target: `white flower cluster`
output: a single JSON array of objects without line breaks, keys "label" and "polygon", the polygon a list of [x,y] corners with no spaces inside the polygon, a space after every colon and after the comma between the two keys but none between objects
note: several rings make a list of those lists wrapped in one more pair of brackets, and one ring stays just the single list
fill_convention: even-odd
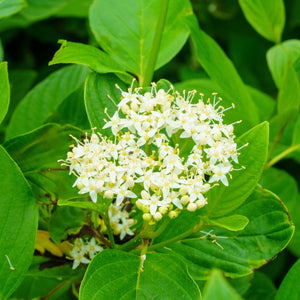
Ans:
[{"label": "white flower cluster", "polygon": [[103,249],[101,246],[97,245],[95,239],[93,238],[88,242],[85,243],[81,238],[77,238],[74,243],[74,246],[70,253],[71,258],[74,260],[72,269],[73,268],[74,269],[78,267],[80,263],[82,263],[86,264],[90,263],[90,259],[92,259],[97,253],[102,251]]},{"label": "white flower cluster", "polygon": [[111,227],[113,231],[114,235],[119,235],[121,240],[123,240],[126,235],[134,235],[134,234],[130,229],[130,227],[134,224],[134,220],[133,219],[129,217],[129,213],[120,206],[115,205],[111,204],[108,211],[110,222]]},{"label": "white flower cluster", "polygon": [[111,128],[114,137],[114,141],[93,132],[91,139],[87,138],[82,142],[76,139],[77,144],[68,155],[66,162],[70,169],[77,177],[74,186],[78,187],[81,194],[88,192],[93,202],[97,202],[97,195],[107,199],[116,199],[117,207],[126,199],[130,199],[133,204],[143,211],[145,220],[160,220],[164,214],[168,214],[170,218],[176,217],[181,210],[185,208],[191,211],[201,208],[208,202],[204,194],[220,180],[224,185],[228,186],[228,177],[233,169],[232,162],[238,163],[238,149],[234,141],[233,124],[227,125],[223,124],[224,108],[218,105],[221,99],[213,93],[213,99],[205,104],[203,100],[203,94],[195,101],[196,91],[180,94],[171,90],[167,92],[161,89],[157,91],[154,83],[150,92],[140,93],[140,89],[121,91],[122,97],[113,116],[107,114],[110,119],[103,128]]}]

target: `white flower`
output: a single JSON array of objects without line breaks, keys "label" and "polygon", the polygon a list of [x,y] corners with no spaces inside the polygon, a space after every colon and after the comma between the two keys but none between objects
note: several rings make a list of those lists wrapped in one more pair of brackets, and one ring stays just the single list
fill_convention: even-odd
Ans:
[{"label": "white flower", "polygon": [[102,247],[96,244],[96,242],[95,238],[92,238],[86,246],[85,246],[90,258],[92,259],[96,254],[97,253],[102,251],[103,249]]}]

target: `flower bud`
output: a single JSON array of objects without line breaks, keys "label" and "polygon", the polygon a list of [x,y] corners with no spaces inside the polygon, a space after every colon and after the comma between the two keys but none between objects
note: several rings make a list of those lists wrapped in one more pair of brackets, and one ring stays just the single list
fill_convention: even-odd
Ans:
[{"label": "flower bud", "polygon": [[197,207],[198,206],[194,203],[189,203],[188,207],[187,205],[187,210],[191,212],[192,212],[196,211]]},{"label": "flower bud", "polygon": [[138,112],[139,111],[139,107],[137,103],[133,102],[132,102],[130,106],[131,108],[134,112]]},{"label": "flower bud", "polygon": [[128,114],[128,113],[130,109],[128,105],[126,104],[122,104],[120,108],[123,114],[126,114],[124,115]]},{"label": "flower bud", "polygon": [[152,219],[152,215],[149,213],[144,213],[143,216],[143,220],[148,221],[150,221]]},{"label": "flower bud", "polygon": [[162,214],[160,212],[156,212],[153,217],[155,221],[160,221],[162,218]]},{"label": "flower bud", "polygon": [[80,190],[86,186],[80,181],[78,181],[76,186],[78,186],[76,187]]},{"label": "flower bud", "polygon": [[186,186],[182,186],[179,190],[179,194],[182,195],[183,195],[187,194],[188,190],[187,190]]},{"label": "flower bud", "polygon": [[183,205],[187,205],[185,204],[189,203],[190,199],[188,195],[184,195],[181,199],[180,201]]},{"label": "flower bud", "polygon": [[100,140],[99,139],[98,135],[94,133],[93,133],[91,137],[91,142],[94,144],[98,144]]},{"label": "flower bud", "polygon": [[194,203],[196,203],[198,209],[199,209],[205,206],[207,203],[205,200],[198,200]]},{"label": "flower bud", "polygon": [[150,196],[148,192],[144,190],[143,191],[142,189],[141,194],[142,199],[147,200],[151,199],[150,198]]},{"label": "flower bud", "polygon": [[143,206],[143,204],[139,201],[141,200],[137,200],[136,203],[135,203],[138,209],[142,210]]},{"label": "flower bud", "polygon": [[135,183],[132,177],[128,177],[126,181],[126,184],[128,188],[129,188],[133,187]]},{"label": "flower bud", "polygon": [[111,190],[107,190],[106,192],[105,190],[103,197],[104,195],[104,198],[108,199],[112,199],[114,195],[114,194]]},{"label": "flower bud", "polygon": [[102,193],[103,191],[103,185],[102,184],[98,182],[97,184],[96,182],[95,189],[96,193]]},{"label": "flower bud", "polygon": [[159,207],[159,212],[162,214],[164,214],[168,212],[168,208],[164,206],[160,206],[162,207]]},{"label": "flower bud", "polygon": [[168,215],[170,219],[173,219],[177,217],[178,215],[179,214],[175,211],[170,211]]}]

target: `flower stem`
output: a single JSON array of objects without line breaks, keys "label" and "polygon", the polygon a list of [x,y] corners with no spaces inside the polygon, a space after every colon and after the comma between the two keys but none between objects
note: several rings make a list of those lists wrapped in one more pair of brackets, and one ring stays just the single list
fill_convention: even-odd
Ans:
[{"label": "flower stem", "polygon": [[103,215],[103,219],[107,228],[108,235],[110,242],[112,250],[113,249],[115,248],[115,243],[112,229],[110,225],[110,222],[108,214],[108,209]]},{"label": "flower stem", "polygon": [[162,0],[160,3],[160,12],[157,23],[154,37],[149,57],[149,60],[144,74],[140,74],[140,86],[149,86],[151,82],[153,76],[154,70],[158,55],[161,41],[165,23],[168,8],[168,4],[169,0]]},{"label": "flower stem", "polygon": [[266,170],[275,164],[289,154],[295,151],[300,150],[300,145],[295,145],[290,147],[269,161],[265,166],[265,170]]}]

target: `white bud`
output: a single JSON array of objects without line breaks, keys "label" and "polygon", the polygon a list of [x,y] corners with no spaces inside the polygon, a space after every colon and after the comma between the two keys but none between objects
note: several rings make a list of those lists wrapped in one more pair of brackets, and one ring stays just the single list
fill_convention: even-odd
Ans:
[{"label": "white bud", "polygon": [[207,144],[207,136],[206,138],[205,134],[201,133],[203,134],[200,134],[199,139],[199,144],[203,145],[206,144]]},{"label": "white bud", "polygon": [[142,199],[147,200],[151,199],[150,198],[150,196],[148,192],[144,190],[143,191],[142,189],[141,194]]},{"label": "white bud", "polygon": [[207,203],[205,200],[198,200],[194,203],[196,203],[198,209],[199,209],[205,206]]},{"label": "white bud", "polygon": [[138,103],[132,102],[130,106],[133,111],[138,112],[139,110],[139,106],[136,104]]},{"label": "white bud", "polygon": [[114,194],[111,190],[107,190],[106,192],[105,190],[104,196],[103,194],[104,198],[108,199],[112,199],[114,195]]},{"label": "white bud", "polygon": [[130,188],[133,187],[135,183],[132,177],[128,177],[126,181],[127,188],[128,187]]},{"label": "white bud", "polygon": [[194,203],[189,203],[188,207],[187,205],[187,210],[191,212],[192,212],[196,211],[197,207],[198,206]]},{"label": "white bud", "polygon": [[152,215],[149,213],[144,213],[143,216],[143,220],[148,221],[150,221],[152,219]]},{"label": "white bud", "polygon": [[168,208],[164,206],[160,206],[162,207],[159,207],[159,212],[162,214],[164,214],[168,212]]},{"label": "white bud", "polygon": [[91,142],[94,144],[98,144],[100,140],[99,139],[98,135],[94,133],[93,133],[91,137]]},{"label": "white bud", "polygon": [[149,102],[145,104],[145,108],[146,112],[150,112],[153,111],[153,104]]},{"label": "white bud", "polygon": [[102,184],[98,182],[97,184],[96,182],[95,189],[96,193],[102,193],[103,191],[103,185]]},{"label": "white bud", "polygon": [[179,214],[175,211],[170,211],[169,214],[168,213],[170,219],[173,219],[177,217],[178,215]]},{"label": "white bud", "polygon": [[77,188],[80,190],[86,186],[80,181],[78,181],[77,184]]},{"label": "white bud", "polygon": [[219,131],[218,131],[213,135],[215,136],[213,136],[215,140],[220,140],[222,136],[221,132]]},{"label": "white bud", "polygon": [[185,204],[189,203],[190,199],[188,195],[184,195],[181,199],[180,201],[183,205],[187,205]]},{"label": "white bud", "polygon": [[160,221],[162,218],[162,214],[160,212],[156,212],[153,217],[155,221]]},{"label": "white bud", "polygon": [[128,115],[129,110],[130,110],[128,105],[126,104],[122,104],[120,108],[121,108],[122,113],[126,115],[127,113]]}]

